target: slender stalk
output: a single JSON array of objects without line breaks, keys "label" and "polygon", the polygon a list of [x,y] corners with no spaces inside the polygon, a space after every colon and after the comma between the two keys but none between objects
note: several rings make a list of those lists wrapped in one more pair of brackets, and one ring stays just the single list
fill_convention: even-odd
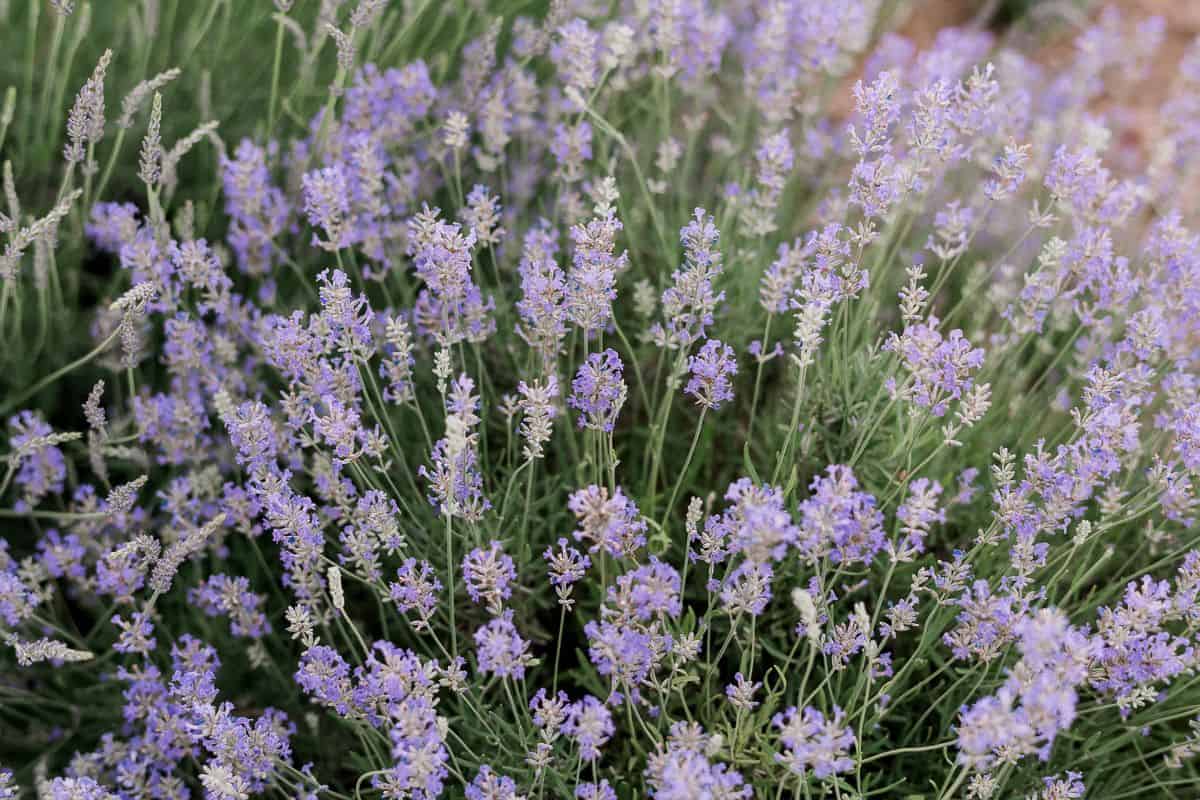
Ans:
[{"label": "slender stalk", "polygon": [[119,325],[109,336],[92,350],[78,359],[51,373],[11,398],[0,407],[0,416],[6,415],[30,398],[60,378],[92,360],[106,350],[111,343],[121,334]]},{"label": "slender stalk", "polygon": [[268,106],[268,118],[267,139],[269,143],[274,136],[276,113],[284,36],[285,31],[283,20],[276,15],[276,33],[275,37],[270,99]]},{"label": "slender stalk", "polygon": [[453,556],[453,531],[452,516],[447,508],[443,513],[445,520],[445,552],[447,575],[448,599],[447,606],[451,639],[451,649],[452,657],[457,659],[458,653],[457,628],[455,622],[455,608],[456,604],[455,589],[455,577],[456,571]]},{"label": "slender stalk", "polygon": [[664,511],[660,528],[665,530],[679,492],[689,470],[704,424],[708,408],[703,408],[696,426],[686,458],[674,486]]}]

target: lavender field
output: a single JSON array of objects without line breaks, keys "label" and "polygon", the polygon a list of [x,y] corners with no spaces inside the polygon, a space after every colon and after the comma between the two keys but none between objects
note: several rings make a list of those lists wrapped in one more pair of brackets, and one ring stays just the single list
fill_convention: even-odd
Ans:
[{"label": "lavender field", "polygon": [[1200,798],[1200,23],[1075,0],[963,0],[945,20],[920,0],[0,0],[0,800],[542,800],[782,800],[1021,800]]}]

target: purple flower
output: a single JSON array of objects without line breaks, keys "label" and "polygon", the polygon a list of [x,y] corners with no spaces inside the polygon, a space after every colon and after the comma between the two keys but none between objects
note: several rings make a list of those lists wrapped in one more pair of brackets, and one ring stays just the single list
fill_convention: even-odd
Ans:
[{"label": "purple flower", "polygon": [[[572,125],[556,124],[549,148],[557,163],[557,174],[565,183],[575,183],[582,179],[584,163],[592,158],[592,130],[589,122],[581,121]],[[613,219],[617,230],[621,225]]]},{"label": "purple flower", "polygon": [[48,781],[46,788],[46,796],[52,800],[116,800],[117,795],[107,790],[91,777],[68,778],[59,777]]},{"label": "purple flower", "polygon": [[341,123],[346,130],[371,131],[383,142],[394,144],[402,141],[413,132],[414,126],[428,114],[438,94],[425,62],[418,59],[402,67],[380,70],[375,64],[368,64],[355,75],[353,85],[346,89]]},{"label": "purple flower", "polygon": [[684,392],[694,397],[699,405],[706,409],[719,409],[724,402],[732,400],[734,396],[730,378],[738,372],[734,349],[716,339],[708,339],[697,354],[688,358],[690,377]]},{"label": "purple flower", "polygon": [[1058,733],[1068,728],[1076,718],[1077,689],[1088,677],[1089,665],[1098,647],[1082,630],[1072,627],[1063,613],[1053,609],[1042,609],[1015,624],[1021,658],[999,690],[962,710],[958,730],[959,760],[966,764],[987,766],[997,759],[1013,760],[1034,753],[1045,760]]},{"label": "purple flower", "polygon": [[466,800],[522,800],[522,796],[517,794],[517,785],[512,778],[498,774],[488,764],[480,765],[477,775],[465,789]]},{"label": "purple flower", "polygon": [[466,198],[467,206],[460,212],[464,221],[474,233],[480,246],[495,246],[501,242],[506,232],[499,224],[503,209],[498,196],[491,195],[487,185],[476,184]]},{"label": "purple flower", "polygon": [[250,591],[250,581],[244,576],[231,577],[223,574],[214,574],[201,584],[188,592],[189,601],[210,617],[225,616],[229,618],[231,633],[235,636],[258,639],[271,632],[271,626],[261,608],[265,603],[265,596]]},{"label": "purple flower", "polygon": [[773,569],[769,563],[756,563],[752,561],[745,561],[728,574],[721,586],[720,597],[722,605],[729,614],[736,616],[743,613],[752,616],[761,616],[772,596],[771,585],[774,575]]},{"label": "purple flower", "polygon": [[501,678],[511,677],[518,680],[522,679],[531,658],[528,654],[528,642],[520,637],[512,620],[513,614],[511,610],[505,610],[501,616],[494,618],[476,631],[474,638],[476,643],[478,665],[482,674],[493,674]]},{"label": "purple flower", "polygon": [[889,381],[889,390],[896,394],[902,394],[920,406],[930,408],[934,416],[941,417],[947,412],[949,400],[961,398],[973,385],[973,374],[984,362],[984,350],[972,347],[959,329],[952,330],[947,338],[938,330],[939,320],[931,315],[927,321],[908,325],[900,335],[892,333],[883,348],[897,353],[911,376],[912,385],[898,388],[894,380]]},{"label": "purple flower", "polygon": [[788,177],[794,165],[794,152],[785,129],[764,137],[755,154],[757,187],[750,193],[749,202],[744,211],[748,232],[754,236],[763,237],[777,230],[775,214]]},{"label": "purple flower", "polygon": [[685,267],[672,273],[673,285],[663,292],[662,299],[663,323],[655,323],[650,330],[657,346],[673,349],[684,348],[705,337],[708,327],[713,324],[713,315],[717,305],[724,300],[724,292],[714,292],[712,282],[721,272],[721,254],[717,247],[719,236],[713,217],[700,208],[695,208],[693,220],[681,229],[680,237],[685,249]]},{"label": "purple flower", "polygon": [[1016,638],[1015,627],[1028,611],[1028,602],[1014,592],[993,592],[988,580],[976,580],[959,598],[949,601],[963,609],[958,613],[956,627],[943,635],[943,642],[952,649],[955,658],[964,660],[973,657],[984,663],[988,663],[1000,655]]},{"label": "purple flower", "polygon": [[1081,773],[1068,771],[1064,778],[1058,775],[1042,777],[1043,788],[1037,796],[1035,800],[1075,800],[1083,797],[1086,790]]},{"label": "purple flower", "polygon": [[344,404],[331,394],[320,397],[320,403],[311,409],[310,415],[313,431],[320,439],[333,457],[333,464],[339,468],[356,461],[365,454],[370,443],[370,433],[363,427],[360,413],[357,408]]},{"label": "purple flower", "polygon": [[447,438],[436,442],[431,458],[433,469],[420,465],[419,474],[431,483],[430,503],[441,512],[469,519],[478,519],[492,505],[483,493],[483,480],[477,464],[478,457],[473,445],[465,447],[455,455]]},{"label": "purple flower", "polygon": [[[1156,581],[1145,575],[1140,582],[1131,582],[1126,586],[1123,601],[1114,608],[1102,607],[1098,612],[1096,644],[1099,648],[1089,681],[1096,689],[1115,696],[1122,705],[1122,714],[1127,717],[1130,708],[1123,702],[1130,700],[1139,689],[1169,680],[1185,670],[1195,657],[1195,648],[1191,641],[1168,630],[1166,625],[1181,611],[1194,614],[1195,588],[1186,591],[1181,584],[1179,595],[1174,594],[1168,581]],[[1197,557],[1189,555],[1181,572],[1181,578],[1197,563]]]},{"label": "purple flower", "polygon": [[304,692],[312,696],[319,702],[332,708],[342,715],[347,715],[350,711],[352,699],[352,686],[350,678],[350,667],[337,651],[327,646],[319,645],[306,649],[300,660],[300,665],[295,675],[296,682]]},{"label": "purple flower", "polygon": [[25,410],[10,418],[8,422],[10,437],[10,464],[16,464],[15,484],[23,490],[21,500],[14,505],[18,511],[27,510],[38,505],[47,495],[60,493],[63,489],[66,472],[65,453],[56,445],[63,440],[55,435],[52,428],[43,420],[39,412]]},{"label": "purple flower", "polygon": [[417,612],[420,618],[418,621],[423,629],[428,626],[428,621],[437,606],[438,596],[443,587],[432,566],[426,561],[409,558],[396,571],[396,581],[388,584],[389,596],[402,613]]},{"label": "purple flower", "polygon": [[8,626],[15,627],[27,618],[42,601],[34,589],[25,584],[17,573],[17,563],[7,556],[8,542],[0,539],[0,550],[0,619],[4,620]]},{"label": "purple flower", "polygon": [[633,693],[646,681],[652,671],[656,669],[671,644],[670,637],[659,632],[657,626],[645,627],[606,621],[592,621],[587,623],[584,630],[589,642],[589,658],[600,674],[609,677],[615,689],[620,688]]},{"label": "purple flower", "polygon": [[475,548],[464,557],[462,564],[462,571],[468,594],[473,601],[486,603],[490,612],[495,615],[501,613],[503,601],[509,598],[512,592],[510,585],[516,578],[516,571],[513,559],[504,552],[500,542],[493,540],[487,548]]},{"label": "purple flower", "polygon": [[177,673],[196,672],[214,672],[220,667],[220,660],[216,649],[190,634],[183,634],[172,644],[171,651],[172,670]]},{"label": "purple flower", "polygon": [[419,295],[415,310],[417,328],[441,344],[448,345],[462,341],[483,342],[495,329],[495,323],[491,316],[495,301],[483,296],[472,275],[472,251],[477,242],[474,230],[469,230],[464,236],[459,225],[441,221],[438,210],[426,208],[409,222],[408,254],[412,257],[417,274],[427,286]]},{"label": "purple flower", "polygon": [[422,465],[418,467],[418,474],[430,483],[429,502],[441,513],[477,522],[492,505],[483,492],[483,477],[478,466],[478,433],[474,430],[481,420],[478,416],[479,398],[473,394],[474,382],[463,373],[453,383],[447,396],[447,411],[446,436],[435,443],[431,456],[432,468]]},{"label": "purple flower", "polygon": [[857,745],[854,733],[844,725],[845,713],[835,705],[831,719],[809,705],[801,713],[795,706],[775,715],[772,720],[773,725],[780,730],[779,738],[784,751],[775,755],[775,760],[797,775],[804,776],[810,768],[817,778],[827,778],[835,774],[850,771],[855,763],[848,755]]},{"label": "purple flower", "polygon": [[618,796],[609,783],[607,779],[602,779],[597,783],[586,782],[578,785],[575,790],[574,796],[579,800],[618,800]]},{"label": "purple flower", "polygon": [[126,653],[147,654],[155,648],[157,643],[154,638],[154,627],[147,612],[136,612],[131,614],[129,620],[124,619],[121,615],[114,615],[110,621],[121,630],[114,648],[117,652]]},{"label": "purple flower", "polygon": [[703,797],[718,798],[748,798],[753,796],[753,789],[745,783],[740,773],[729,769],[727,765],[709,761],[710,739],[697,724],[680,722],[673,724],[665,750],[650,755],[646,772],[647,782],[650,788],[649,795],[660,800],[684,800]]},{"label": "purple flower", "polygon": [[836,563],[848,566],[857,562],[869,563],[885,544],[885,535],[882,527],[883,517],[877,508],[875,498],[869,494],[858,490],[858,482],[849,466],[833,465],[827,467],[825,475],[815,477],[810,486],[811,496],[800,504],[801,524],[801,549],[810,560],[828,556]]},{"label": "purple flower", "polygon": [[423,213],[416,216],[410,224],[410,250],[416,272],[432,293],[444,303],[458,303],[465,298],[472,283],[472,249],[476,242],[475,232],[469,229],[465,235],[458,224],[445,222],[439,219],[437,210],[425,209]]},{"label": "purple flower", "polygon": [[347,221],[350,211],[350,199],[345,171],[339,163],[332,166],[305,173],[302,179],[303,199],[303,209],[311,225],[324,231],[326,238],[325,243],[315,236],[313,243],[335,251],[349,244]]},{"label": "purple flower", "polygon": [[969,706],[962,709],[957,730],[957,742],[959,750],[959,759],[967,763],[990,764],[997,753],[1004,753],[1006,758],[1012,758],[1017,754],[1031,751],[1037,733],[1024,717],[1013,711],[1014,696],[1008,689],[1002,689],[994,695],[986,697]]},{"label": "purple flower", "polygon": [[575,18],[558,28],[555,41],[550,51],[550,57],[556,68],[564,85],[577,89],[585,95],[596,85],[599,50],[599,36],[591,30],[584,19]]},{"label": "purple flower", "polygon": [[64,536],[56,529],[49,529],[37,543],[40,562],[50,576],[56,578],[69,577],[73,579],[82,579],[85,574],[84,560],[86,549],[78,536],[72,533]]},{"label": "purple flower", "polygon": [[874,16],[863,2],[807,2],[794,5],[784,4],[769,6],[760,12],[743,45],[746,70],[747,90],[770,125],[782,124],[791,115],[786,105],[829,73],[836,72],[839,64],[854,53],[868,37]]},{"label": "purple flower", "polygon": [[413,379],[413,370],[416,364],[413,335],[409,323],[404,317],[387,317],[385,325],[385,340],[384,355],[380,363],[378,374],[387,381],[382,393],[384,400],[391,403],[404,403],[413,400],[415,385]]},{"label": "purple flower", "polygon": [[99,250],[118,255],[123,246],[133,242],[140,225],[138,208],[131,203],[100,202],[93,205],[90,215],[91,219],[85,226],[85,232]]},{"label": "purple flower", "polygon": [[341,353],[366,358],[374,353],[371,328],[373,316],[367,297],[363,294],[354,295],[348,275],[341,270],[321,270],[317,276],[318,290],[321,306],[321,319],[328,327],[328,332]]},{"label": "purple flower", "polygon": [[280,188],[272,183],[267,163],[267,152],[246,138],[239,143],[232,159],[224,158],[221,164],[221,174],[225,200],[225,209],[230,218],[230,229],[226,238],[236,254],[239,266],[243,272],[252,275],[267,275],[282,255],[275,242],[284,234],[292,214],[288,199]]},{"label": "purple flower", "polygon": [[533,713],[532,717],[535,725],[538,729],[545,731],[545,737],[551,737],[556,735],[557,730],[566,718],[567,709],[570,704],[569,699],[565,692],[559,691],[552,698],[543,687],[537,691],[529,703],[529,708]]},{"label": "purple flower", "polygon": [[610,325],[612,317],[612,303],[617,295],[615,286],[617,277],[629,265],[626,253],[615,255],[616,237],[623,225],[610,211],[607,215],[595,218],[587,223],[573,226],[570,233],[573,244],[572,267],[567,277],[565,304],[568,317],[588,335],[600,332]]},{"label": "purple flower", "polygon": [[641,518],[636,505],[618,488],[610,495],[606,488],[593,485],[572,493],[567,505],[577,518],[579,527],[573,533],[575,540],[591,542],[589,552],[594,553],[602,549],[612,556],[618,558],[631,558],[645,543],[646,522]]},{"label": "purple flower", "polygon": [[568,405],[579,411],[578,424],[580,428],[611,432],[618,414],[626,398],[627,386],[622,378],[623,366],[619,355],[613,349],[607,349],[602,352],[590,354],[580,367],[572,383],[572,393],[568,399]]},{"label": "purple flower", "polygon": [[580,757],[586,761],[594,761],[599,757],[601,748],[606,744],[615,731],[612,715],[608,708],[593,695],[585,695],[582,699],[570,705],[567,710],[567,715],[562,725],[562,732],[574,741],[579,748]]},{"label": "purple flower", "polygon": [[944,523],[946,519],[945,510],[938,507],[938,499],[944,491],[940,483],[924,478],[917,478],[908,485],[908,495],[903,503],[897,508],[896,515],[902,526],[903,540],[896,554],[910,559],[916,553],[924,552],[924,540],[933,523]]},{"label": "purple flower", "polygon": [[354,688],[354,704],[367,713],[367,718],[377,724],[385,718],[394,714],[396,704],[405,704],[433,698],[437,693],[439,675],[443,675],[436,662],[423,660],[411,650],[401,648],[389,642],[375,642],[362,665],[353,671],[358,684]]},{"label": "purple flower", "polygon": [[950,505],[965,505],[971,503],[978,490],[974,483],[979,474],[979,470],[973,467],[969,467],[961,471],[956,480],[958,488],[958,492],[950,501]]},{"label": "purple flower", "polygon": [[1086,148],[1074,150],[1062,145],[1056,151],[1045,174],[1044,184],[1062,208],[1087,223],[1116,224],[1127,218],[1138,206],[1138,189],[1131,181],[1118,182],[1113,179],[1109,170],[1102,165],[1098,153]]},{"label": "purple flower", "polygon": [[720,68],[723,56],[737,32],[732,21],[719,5],[702,2],[696,2],[669,10],[663,9],[663,17],[673,16],[672,21],[663,20],[658,24],[665,29],[677,25],[679,29],[675,36],[661,35],[659,45],[665,49],[670,48],[671,67],[679,66],[679,77],[686,86],[693,87],[701,83]]},{"label": "purple flower", "polygon": [[386,795],[396,797],[410,796],[417,800],[434,800],[442,795],[445,780],[449,773],[447,766],[449,754],[433,703],[426,697],[414,696],[391,709],[392,724],[390,734],[392,742],[391,754],[394,766],[372,780],[372,784]]},{"label": "purple flower", "polygon": [[591,565],[591,559],[577,549],[568,545],[568,539],[560,538],[557,542],[557,550],[550,546],[543,552],[543,559],[547,562],[550,582],[554,588],[559,603],[569,610],[574,605],[574,601],[571,597],[573,585],[585,576]]},{"label": "purple flower", "polygon": [[566,276],[555,260],[558,248],[558,243],[548,223],[543,220],[526,233],[518,269],[520,277],[522,297],[515,305],[521,321],[517,326],[517,332],[542,358],[543,372],[551,372],[566,333]]},{"label": "purple flower", "polygon": [[552,374],[543,382],[530,383],[523,381],[518,382],[519,405],[522,415],[519,432],[524,442],[522,453],[525,458],[531,460],[545,457],[544,447],[551,439],[553,432],[553,421],[559,410],[558,402],[559,392],[558,378]]},{"label": "purple flower", "polygon": [[680,595],[681,581],[679,574],[672,566],[651,555],[650,562],[618,577],[615,586],[608,587],[607,602],[622,612],[644,621],[660,615],[676,618],[682,611]]},{"label": "purple flower", "polygon": [[735,677],[735,682],[727,685],[724,692],[734,707],[742,711],[750,711],[758,706],[759,702],[754,699],[757,693],[762,687],[761,683],[748,680],[741,672],[736,672]]},{"label": "purple flower", "polygon": [[[762,563],[783,560],[788,549],[797,545],[802,535],[784,504],[783,489],[767,485],[755,486],[749,478],[742,478],[730,485],[724,497],[732,504],[719,518],[710,518],[701,539],[711,541],[709,547],[713,554],[725,547],[730,552],[742,553],[751,561]],[[711,556],[703,560],[714,561]]]}]

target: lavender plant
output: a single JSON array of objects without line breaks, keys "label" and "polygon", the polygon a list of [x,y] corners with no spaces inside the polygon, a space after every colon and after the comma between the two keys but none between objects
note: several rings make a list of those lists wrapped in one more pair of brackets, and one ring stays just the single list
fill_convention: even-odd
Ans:
[{"label": "lavender plant", "polygon": [[[1193,480],[1200,480],[1200,40],[1187,48],[1153,122],[1125,113],[1166,33],[1164,22],[1105,10],[1060,19],[943,29],[928,43],[897,32],[920,4],[879,0],[762,0],[519,4],[153,0],[132,4],[0,2],[0,109],[3,476],[0,481],[0,797],[61,800],[292,797],[316,800],[878,798],[983,800],[1200,796],[1200,547]],[[1074,42],[1056,69],[1040,60],[1052,39]]]}]

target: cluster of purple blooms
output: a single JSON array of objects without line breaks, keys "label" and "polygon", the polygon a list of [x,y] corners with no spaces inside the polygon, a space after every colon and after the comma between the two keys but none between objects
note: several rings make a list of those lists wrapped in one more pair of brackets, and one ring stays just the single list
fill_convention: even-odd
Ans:
[{"label": "cluster of purple blooms", "polygon": [[[0,539],[0,641],[13,677],[0,690],[21,722],[52,712],[57,720],[35,743],[48,758],[19,768],[41,798],[519,800],[553,797],[735,800],[794,788],[797,796],[869,796],[936,774],[941,796],[988,800],[1024,791],[1044,800],[1084,795],[1077,741],[1113,738],[1156,784],[1185,786],[1200,735],[1182,733],[1200,666],[1200,550],[1194,534],[1200,473],[1200,236],[1187,227],[1197,211],[1175,187],[1200,175],[1200,43],[1190,47],[1163,110],[1154,152],[1138,153],[1121,114],[1103,114],[1106,87],[1138,73],[1165,33],[1104,11],[1056,74],[982,29],[946,29],[926,48],[876,27],[885,2],[700,0],[599,7],[553,2],[544,18],[487,24],[447,65],[377,66],[406,36],[379,0],[326,4],[307,32],[289,2],[276,1],[279,39],[301,50],[300,67],[312,79],[326,41],[338,50],[329,102],[284,140],[241,140],[230,152],[210,128],[164,151],[156,78],[123,104],[128,116],[155,95],[141,173],[145,206],[96,201],[77,219],[79,164],[92,190],[93,150],[103,140],[106,55],[67,118],[65,206],[41,217],[21,213],[12,175],[3,176],[0,330],[24,330],[6,316],[61,294],[55,244],[79,234],[95,257],[117,264],[129,288],[92,313],[90,352],[70,368],[103,369],[74,424],[30,406],[41,384],[7,398],[3,515],[28,528]],[[177,162],[206,138],[218,147],[223,239],[200,237],[199,201],[177,199]],[[1144,738],[1179,781],[1164,784],[1142,756]],[[1128,795],[1126,779],[1083,753],[1084,764]],[[656,120],[636,129],[623,103],[637,97]],[[734,75],[742,104],[731,127],[725,76]],[[16,776],[0,768],[0,800],[17,796]],[[852,109],[820,101],[844,82]],[[673,414],[696,426],[690,448]],[[676,514],[676,494],[686,487],[688,508]]]},{"label": "cluster of purple blooms", "polygon": [[682,800],[686,798],[707,797],[729,800],[752,797],[753,789],[746,784],[741,774],[723,763],[711,761],[712,753],[719,750],[721,746],[696,723],[677,722],[671,727],[665,747],[649,756],[646,777],[650,796],[663,800]]},{"label": "cluster of purple blooms", "polygon": [[276,784],[281,771],[290,770],[307,783],[307,793],[318,786],[313,778],[292,763],[291,742],[296,728],[281,711],[266,707],[253,717],[237,715],[232,703],[220,700],[215,678],[222,665],[214,648],[185,633],[171,647],[167,674],[142,656],[119,668],[114,677],[122,687],[124,732],[106,734],[96,750],[76,753],[69,776],[53,779],[52,797],[116,797],[132,795],[183,797],[192,762],[198,766],[198,779],[209,797],[227,799],[259,793]]},{"label": "cluster of purple blooms", "polygon": [[772,721],[773,726],[779,729],[779,738],[784,751],[776,756],[776,760],[792,772],[803,776],[810,769],[817,778],[823,778],[853,769],[855,761],[848,756],[856,744],[855,736],[845,725],[845,712],[835,706],[830,717],[810,706],[802,711],[794,707],[775,715]]},{"label": "cluster of purple blooms", "polygon": [[[901,334],[893,334],[884,347],[898,354],[910,375],[903,392],[912,402],[929,409],[934,416],[941,417],[946,414],[950,401],[959,399],[972,387],[974,374],[984,362],[984,351],[979,348],[972,348],[958,328],[944,336],[939,330],[939,319],[931,316],[928,320],[905,328]],[[888,390],[894,394],[902,393],[895,379],[889,379]]]},{"label": "cluster of purple blooms", "polygon": [[607,349],[602,352],[590,354],[578,370],[572,382],[572,393],[568,399],[568,405],[579,412],[577,427],[606,432],[612,431],[618,415],[626,399],[628,389],[623,379],[623,366],[620,356],[615,350]]},{"label": "cluster of purple blooms", "polygon": [[690,376],[684,392],[693,397],[698,405],[705,409],[718,409],[723,404],[734,399],[732,379],[737,372],[736,358],[732,347],[714,339],[708,339],[695,356],[689,356],[688,367]]},{"label": "cluster of purple blooms", "polygon": [[1042,609],[1021,619],[1014,628],[1021,657],[998,692],[963,709],[957,732],[960,759],[969,764],[1014,763],[1027,754],[1036,754],[1045,761],[1057,735],[1071,726],[1077,714],[1078,688],[1085,682],[1095,647],[1084,631],[1072,627],[1061,612],[1051,609]]}]

